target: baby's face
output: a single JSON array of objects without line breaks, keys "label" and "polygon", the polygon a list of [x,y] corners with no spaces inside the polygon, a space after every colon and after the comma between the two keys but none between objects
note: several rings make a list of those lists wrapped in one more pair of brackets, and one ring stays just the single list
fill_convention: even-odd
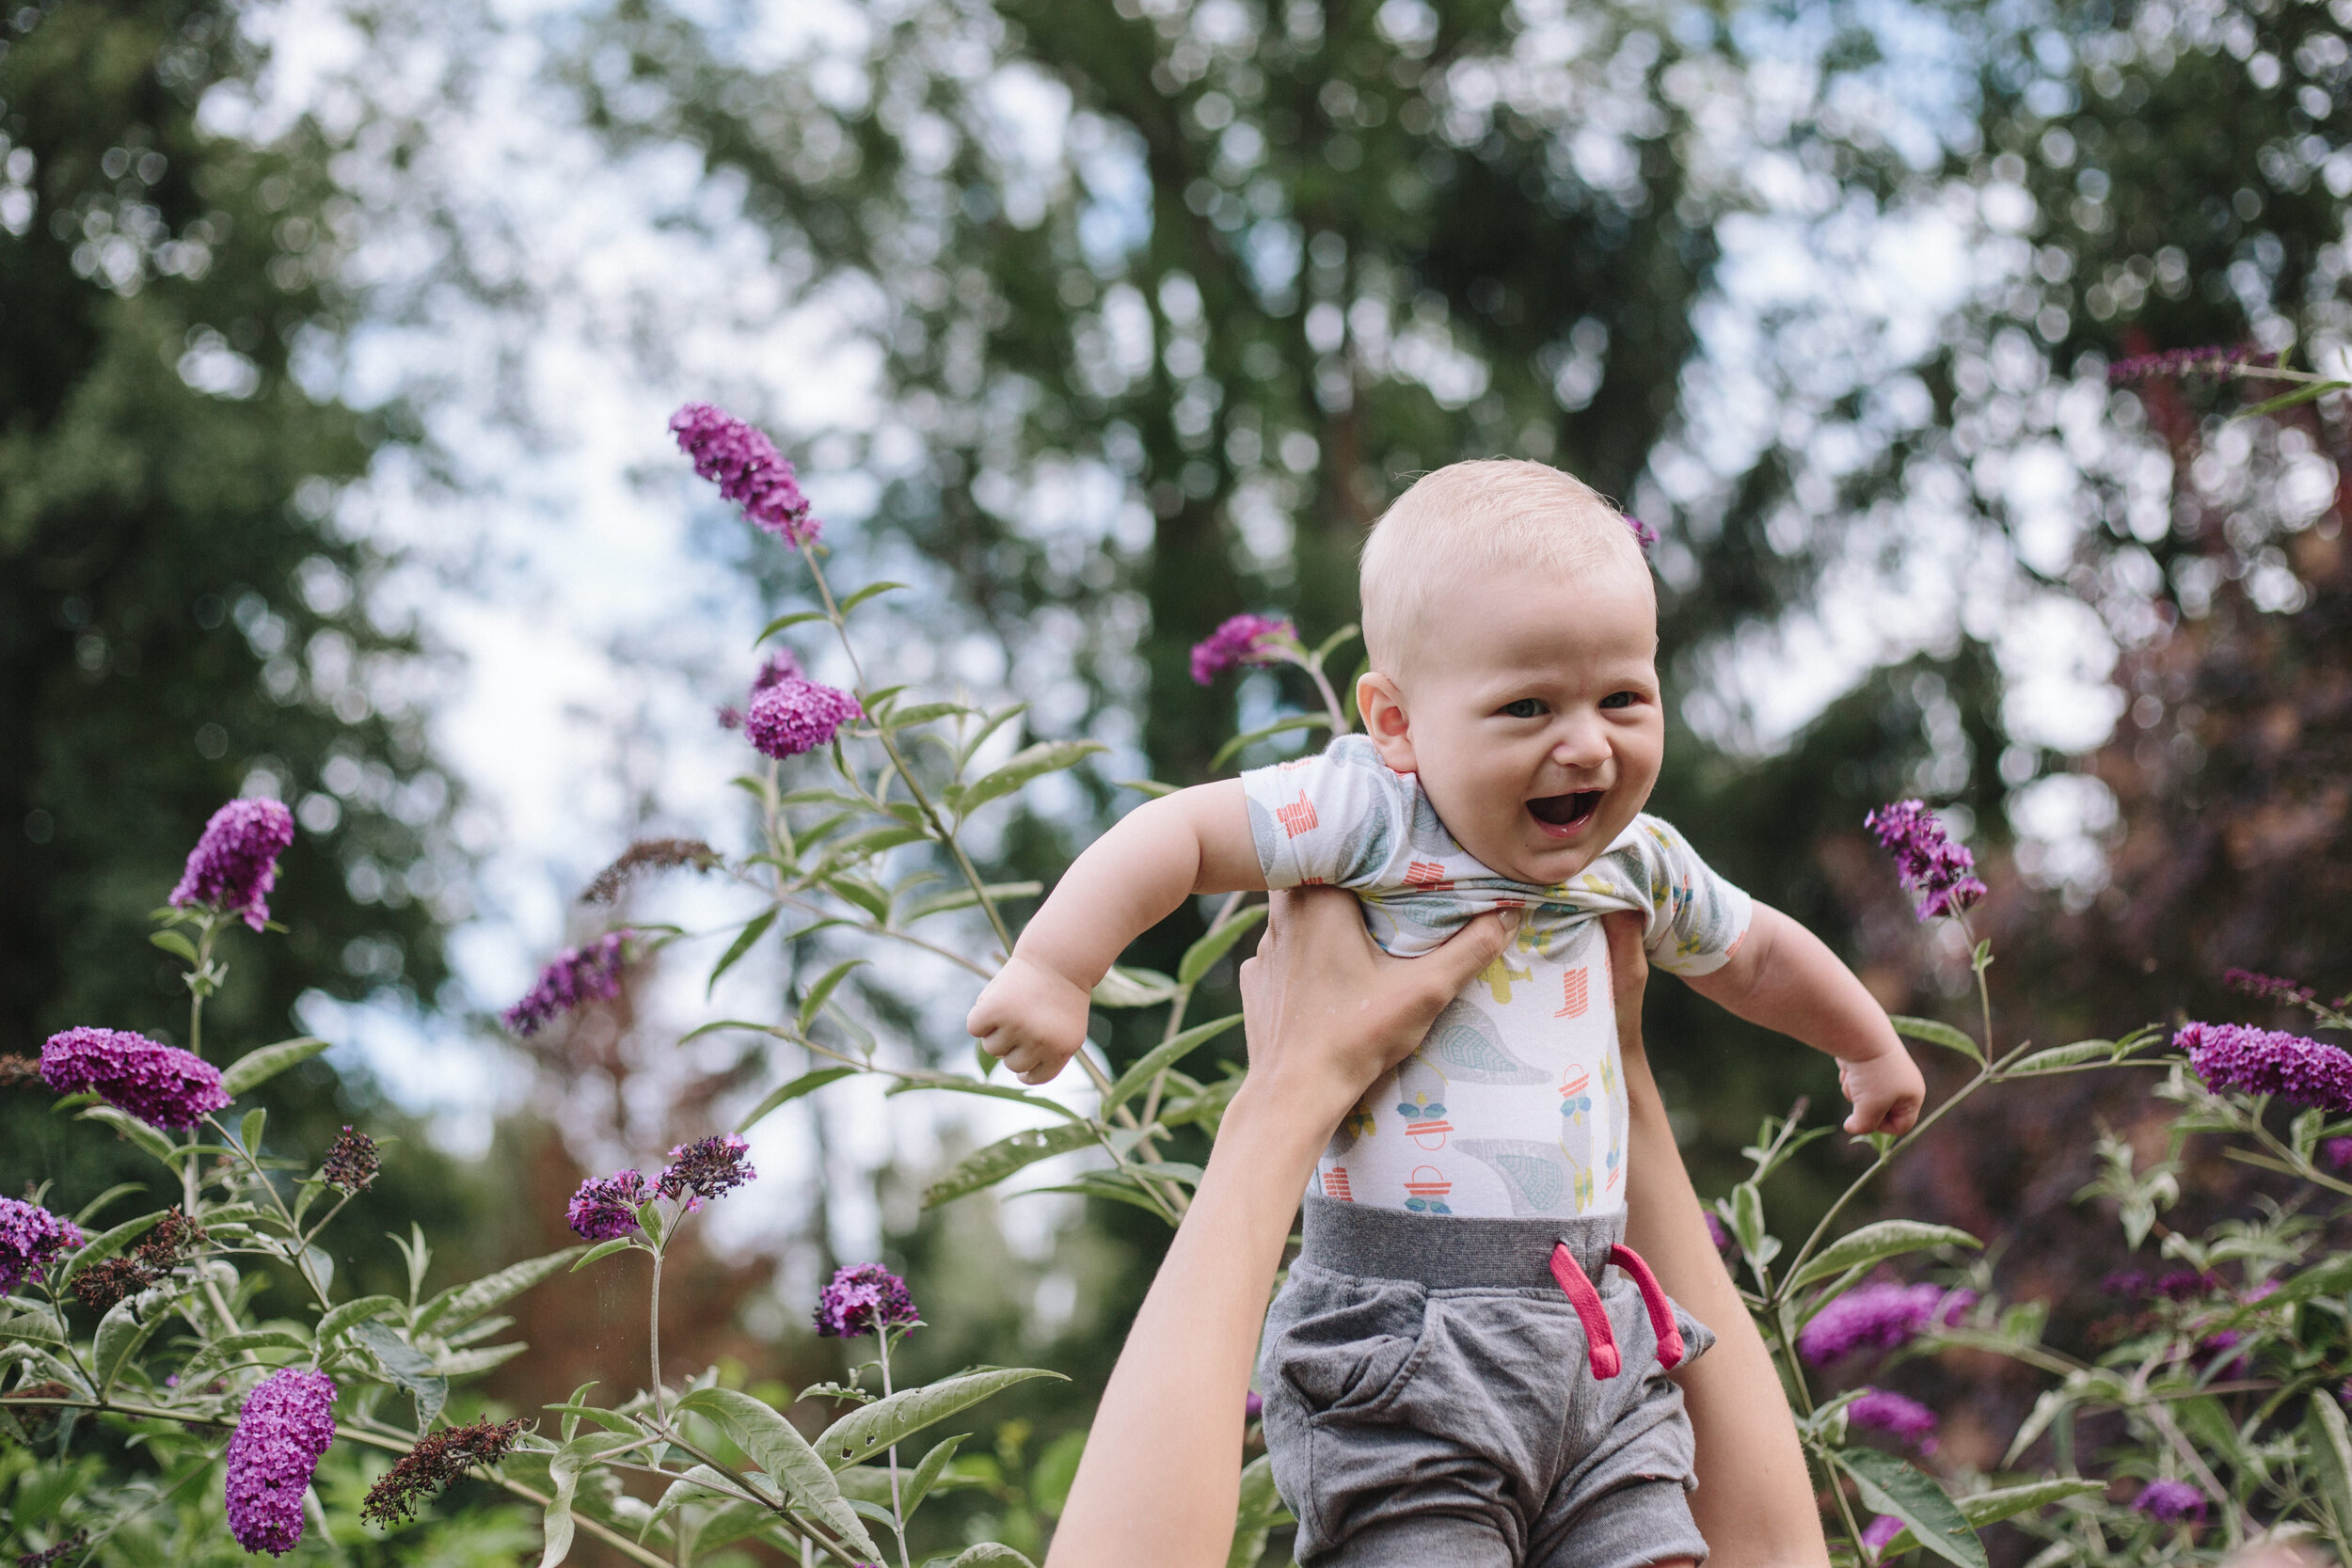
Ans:
[{"label": "baby's face", "polygon": [[1370,674],[1359,691],[1368,728],[1389,767],[1415,773],[1450,832],[1482,863],[1518,880],[1542,885],[1559,883],[1583,871],[1644,807],[1663,760],[1663,716],[1656,665],[1656,600],[1646,578],[1621,565],[1575,574],[1465,571],[1437,591],[1402,681]]}]

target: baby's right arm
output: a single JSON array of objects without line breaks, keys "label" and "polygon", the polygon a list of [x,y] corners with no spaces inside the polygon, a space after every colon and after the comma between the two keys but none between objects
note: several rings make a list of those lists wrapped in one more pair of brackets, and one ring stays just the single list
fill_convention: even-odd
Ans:
[{"label": "baby's right arm", "polygon": [[1025,928],[1005,966],[982,991],[967,1019],[967,1028],[990,1053],[1003,1059],[1025,1083],[1041,1084],[1056,1076],[1084,1041],[1091,990],[1128,944],[1196,894],[1265,889],[1240,781],[1229,780],[1181,790],[1148,802],[1124,817],[1078,857]]}]

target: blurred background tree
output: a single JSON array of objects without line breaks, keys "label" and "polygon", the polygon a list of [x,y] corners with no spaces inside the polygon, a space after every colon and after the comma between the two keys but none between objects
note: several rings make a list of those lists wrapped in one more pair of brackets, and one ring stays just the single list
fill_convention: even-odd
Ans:
[{"label": "blurred background tree", "polygon": [[[245,1049],[299,1033],[294,1004],[311,990],[347,998],[389,986],[429,1002],[445,976],[442,930],[464,907],[463,864],[446,832],[453,787],[425,746],[416,628],[378,625],[367,595],[382,558],[337,521],[337,497],[404,428],[397,406],[363,413],[334,399],[331,368],[354,305],[338,278],[350,207],[328,168],[336,146],[309,120],[268,146],[211,133],[199,120],[206,94],[250,86],[262,62],[233,5],[207,0],[143,0],[123,6],[24,6],[0,30],[0,1050],[35,1056],[48,1033],[84,1023],[184,1040],[188,998],[147,931],[210,813],[241,791],[264,790],[294,803],[302,828],[271,905],[287,942],[224,942],[231,980],[212,1005],[208,1039]],[[56,1173],[60,1202],[76,1206],[135,1166],[49,1110],[46,1095],[0,1094],[0,1191]],[[269,1086],[273,1139],[314,1160],[346,1121],[387,1119],[382,1097],[317,1058]],[[379,1189],[380,1224],[356,1216],[353,1234],[373,1238],[407,1213],[463,1231],[463,1186],[419,1138]]]}]

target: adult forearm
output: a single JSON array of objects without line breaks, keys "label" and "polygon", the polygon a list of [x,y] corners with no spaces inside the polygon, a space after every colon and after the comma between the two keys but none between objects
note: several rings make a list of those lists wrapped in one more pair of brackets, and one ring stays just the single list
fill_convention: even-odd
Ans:
[{"label": "adult forearm", "polygon": [[1626,1049],[1623,1063],[1630,1108],[1628,1238],[1674,1297],[1718,1335],[1715,1347],[1677,1375],[1696,1434],[1700,1486],[1691,1498],[1696,1522],[1710,1546],[1709,1568],[1816,1568],[1829,1560],[1812,1486],[1776,1369],[1707,1231],[1703,1211],[1681,1159],[1645,1054],[1638,1049]]},{"label": "adult forearm", "polygon": [[1345,1107],[1335,1102],[1320,1132],[1314,1117],[1268,1110],[1276,1086],[1251,1081],[1234,1098],[1191,1206],[1136,1319],[1098,1409],[1068,1506],[1052,1544],[1047,1567],[1214,1568],[1227,1560],[1238,1495],[1245,1398],[1269,1294],[1301,1194],[1325,1137]]}]

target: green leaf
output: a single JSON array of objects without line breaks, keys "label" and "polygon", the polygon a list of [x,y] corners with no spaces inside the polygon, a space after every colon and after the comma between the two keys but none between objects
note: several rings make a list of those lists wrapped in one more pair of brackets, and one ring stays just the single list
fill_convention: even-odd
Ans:
[{"label": "green leaf", "polygon": [[[2107,1483],[2076,1478],[2050,1478],[2027,1483],[1994,1489],[1953,1500],[1970,1526],[1978,1528],[2076,1497],[2089,1496],[2106,1491]],[[1920,1544],[1909,1528],[1899,1530],[1879,1552],[1880,1561],[1889,1561]]]},{"label": "green leaf", "polygon": [[1262,1455],[1245,1466],[1242,1471],[1233,1538],[1227,1561],[1229,1568],[1256,1568],[1265,1549],[1267,1536],[1274,1526],[1290,1518],[1280,1500],[1272,1477],[1269,1456]]},{"label": "green leaf", "polygon": [[1020,1383],[1041,1378],[1067,1381],[1062,1374],[1041,1369],[999,1368],[967,1373],[905,1391],[851,1411],[825,1430],[815,1445],[828,1465],[836,1469],[859,1463],[916,1432]]},{"label": "green leaf", "polygon": [[[979,902],[979,895],[967,887],[939,895],[909,904],[899,914],[899,925],[904,927],[933,914],[974,906]],[[990,901],[996,903],[1035,896],[1042,891],[1042,884],[1034,880],[985,885]]]},{"label": "green leaf", "polygon": [[870,915],[876,922],[887,924],[891,911],[891,897],[887,892],[870,880],[849,873],[834,873],[823,878],[824,884],[844,899]]},{"label": "green leaf", "polygon": [[86,1107],[79,1114],[78,1119],[96,1121],[110,1128],[146,1152],[167,1164],[175,1164],[179,1151],[162,1132],[124,1112],[111,1105],[98,1104]]},{"label": "green leaf", "polygon": [[93,1338],[92,1366],[97,1380],[97,1399],[106,1401],[119,1373],[145,1341],[174,1315],[168,1305],[161,1306],[144,1322],[137,1315],[138,1295],[119,1300],[103,1318]]},{"label": "green leaf", "polygon": [[1746,1256],[1760,1261],[1768,1240],[1760,1193],[1754,1181],[1740,1182],[1733,1191],[1729,1229]]},{"label": "green leaf", "polygon": [[996,731],[1025,711],[1029,705],[1025,702],[1011,705],[990,715],[977,732],[964,739],[957,758],[959,771],[968,765],[978,751]]},{"label": "green leaf", "polygon": [[1311,661],[1319,665],[1339,647],[1359,635],[1359,627],[1351,623],[1335,630],[1314,648],[1310,656]]},{"label": "green leaf", "polygon": [[241,1096],[281,1072],[326,1050],[329,1042],[316,1037],[300,1037],[260,1048],[242,1056],[223,1070],[222,1086],[232,1098]]},{"label": "green leaf", "polygon": [[902,709],[893,709],[886,717],[884,727],[894,732],[947,718],[971,714],[976,711],[966,705],[953,702],[936,702],[917,705]]},{"label": "green leaf", "polygon": [[1988,1568],[1988,1559],[1981,1542],[1963,1512],[1932,1479],[1893,1455],[1866,1448],[1830,1450],[1835,1463],[1855,1481],[1864,1502],[1875,1512],[1900,1518],[1921,1546],[1961,1568]]},{"label": "green leaf", "polygon": [[2007,1077],[2018,1077],[2059,1071],[2086,1063],[2109,1061],[2116,1055],[2116,1043],[2106,1040],[2086,1040],[2065,1045],[2048,1048],[2026,1056],[2004,1070]]},{"label": "green leaf", "polygon": [[1288,732],[1314,728],[1329,728],[1332,721],[1327,713],[1295,715],[1258,729],[1234,736],[1214,754],[1209,767],[1209,772],[1216,772],[1232,755],[1252,744]]},{"label": "green leaf", "polygon": [[948,792],[950,805],[960,814],[968,814],[981,805],[1017,790],[1032,779],[1074,766],[1090,754],[1109,750],[1100,742],[1065,740],[1037,743],[1020,752],[998,768],[970,784],[952,787]]},{"label": "green leaf", "polygon": [[590,1248],[573,1263],[567,1273],[576,1273],[595,1262],[616,1252],[629,1249],[636,1244],[634,1239],[629,1237],[613,1238],[598,1243]]},{"label": "green leaf", "polygon": [[868,600],[884,593],[906,588],[906,583],[886,580],[870,583],[859,589],[839,602],[838,609],[840,614],[845,617],[853,610]]},{"label": "green leaf", "polygon": [[1131,1066],[1120,1076],[1104,1098],[1102,1112],[1106,1117],[1144,1089],[1160,1071],[1172,1066],[1199,1047],[1242,1022],[1243,1014],[1233,1014],[1192,1027],[1161,1043]]},{"label": "green leaf", "polygon": [[321,1344],[330,1342],[359,1323],[401,1309],[404,1305],[398,1297],[383,1294],[361,1297],[334,1307],[322,1316],[314,1332]]},{"label": "green leaf", "polygon": [[815,1069],[792,1080],[773,1090],[740,1122],[736,1130],[738,1133],[745,1132],[778,1108],[838,1080],[854,1074],[858,1069],[845,1067],[833,1067]]},{"label": "green leaf", "polygon": [[267,1114],[266,1108],[257,1107],[246,1114],[240,1123],[237,1141],[247,1154],[259,1157],[262,1135],[265,1128]]},{"label": "green leaf", "polygon": [[247,1354],[278,1348],[306,1355],[313,1347],[310,1338],[284,1329],[262,1328],[225,1335],[208,1341],[182,1365],[179,1373],[183,1386],[194,1386]]},{"label": "green leaf", "polygon": [[1181,987],[1173,978],[1148,969],[1114,965],[1092,989],[1091,1001],[1094,1006],[1109,1008],[1131,1008],[1153,1006],[1170,1000]]},{"label": "green leaf", "polygon": [[1984,1059],[1982,1053],[1973,1038],[1955,1027],[1936,1021],[1900,1015],[1889,1015],[1889,1022],[1899,1034],[1953,1051],[1981,1065]]},{"label": "green leaf", "polygon": [[922,1206],[929,1210],[995,1183],[1034,1163],[1095,1143],[1098,1130],[1087,1122],[1067,1122],[1058,1125],[1016,1132],[970,1154],[923,1193]]},{"label": "green leaf", "polygon": [[2348,1432],[2345,1416],[2331,1392],[2322,1388],[2310,1397],[2304,1427],[2305,1439],[2312,1457],[2312,1470],[2335,1516],[2339,1536],[2352,1534],[2352,1432]]},{"label": "green leaf", "polygon": [[72,1217],[77,1226],[87,1229],[96,1214],[119,1198],[130,1195],[143,1193],[148,1190],[144,1183],[121,1182],[111,1186],[82,1207]]},{"label": "green leaf", "polygon": [[585,1248],[575,1245],[513,1265],[462,1286],[454,1286],[443,1291],[421,1308],[416,1319],[418,1328],[446,1335],[559,1272]]},{"label": "green leaf", "polygon": [[1033,1196],[1050,1193],[1069,1194],[1123,1203],[1142,1210],[1164,1221],[1169,1219],[1166,1209],[1143,1189],[1137,1180],[1124,1172],[1101,1171],[1087,1173],[1065,1184],[1027,1189],[1013,1196]]},{"label": "green leaf", "polygon": [[709,975],[706,990],[707,1000],[711,995],[719,979],[755,946],[760,939],[773,927],[782,911],[776,908],[771,908],[750,919],[714,966]]},{"label": "green leaf", "polygon": [[985,1543],[971,1546],[952,1560],[946,1568],[1036,1568],[1031,1560],[1012,1547],[993,1543]]},{"label": "green leaf", "polygon": [[834,863],[845,863],[854,859],[875,855],[906,844],[925,841],[930,836],[923,827],[892,822],[863,830],[829,843],[824,847],[827,860]]},{"label": "green leaf", "polygon": [[1118,787],[1132,789],[1153,799],[1174,794],[1181,787],[1154,780],[1140,779],[1116,781]]},{"label": "green leaf", "polygon": [[2314,401],[2319,398],[2352,387],[2352,382],[2333,380],[2306,385],[2289,392],[2239,411],[2231,417],[2231,421],[2265,416]]},{"label": "green leaf", "polygon": [[934,1445],[917,1465],[913,1477],[901,1490],[901,1508],[909,1518],[936,1486],[964,1438],[963,1433],[948,1437]]},{"label": "green leaf", "polygon": [[596,1433],[576,1438],[564,1443],[548,1465],[553,1492],[545,1513],[544,1544],[539,1568],[553,1568],[566,1558],[576,1530],[572,1511],[580,1473],[606,1451],[626,1446],[634,1439],[612,1433]]},{"label": "green leaf", "polygon": [[1790,1289],[1794,1289],[1861,1265],[1910,1252],[1944,1245],[1981,1248],[1981,1243],[1970,1233],[1954,1227],[1905,1220],[1887,1220],[1864,1227],[1829,1244],[1808,1261],[1787,1282]]},{"label": "green leaf", "polygon": [[799,625],[827,619],[822,610],[804,610],[786,614],[775,619],[763,627],[755,641],[755,647],[778,633]]},{"label": "green leaf", "polygon": [[919,1089],[930,1089],[972,1094],[1005,1100],[1050,1112],[1072,1121],[1087,1120],[1081,1114],[1051,1100],[1036,1096],[1008,1085],[987,1083],[977,1079],[920,1069],[885,1069],[900,1081],[885,1093],[893,1096]]},{"label": "green leaf", "polygon": [[798,1010],[797,1026],[805,1035],[824,1004],[852,971],[869,961],[862,958],[850,958],[838,963],[825,973],[810,987]]},{"label": "green leaf", "polygon": [[691,1391],[676,1403],[677,1412],[704,1412],[721,1424],[738,1445],[794,1503],[822,1521],[869,1558],[879,1560],[882,1555],[822,1458],[779,1412],[745,1392],[713,1386]]},{"label": "green leaf", "polygon": [[1246,935],[1265,918],[1269,906],[1261,904],[1247,907],[1220,924],[1190,946],[1181,959],[1178,974],[1180,984],[1194,985]]},{"label": "green leaf", "polygon": [[1064,1509],[1088,1438],[1087,1431],[1077,1430],[1063,1433],[1041,1452],[1031,1469],[1028,1491],[1033,1504],[1050,1518],[1058,1518]]},{"label": "green leaf", "polygon": [[167,929],[151,933],[149,938],[151,943],[191,963],[199,962],[197,949],[187,937],[176,929]]},{"label": "green leaf", "polygon": [[410,1394],[415,1402],[420,1432],[428,1427],[437,1418],[448,1397],[448,1379],[436,1371],[433,1358],[405,1340],[388,1323],[372,1320],[354,1324],[351,1336],[369,1349],[391,1381]]}]

